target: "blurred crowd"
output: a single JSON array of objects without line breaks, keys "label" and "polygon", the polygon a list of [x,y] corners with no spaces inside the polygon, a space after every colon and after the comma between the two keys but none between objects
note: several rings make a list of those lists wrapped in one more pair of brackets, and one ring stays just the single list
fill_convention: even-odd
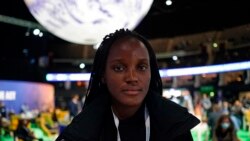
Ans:
[{"label": "blurred crowd", "polygon": [[250,141],[250,95],[245,95],[241,97],[234,99],[228,99],[222,98],[219,100],[214,100],[214,97],[210,97],[208,94],[196,93],[192,98],[190,94],[184,93],[180,96],[174,97],[170,97],[170,101],[171,100],[187,108],[189,112],[193,114],[202,121],[201,123],[192,130],[196,137],[196,141],[239,141],[240,139],[237,134],[238,131],[248,132],[248,137]]},{"label": "blurred crowd", "polygon": [[84,98],[81,100],[79,95],[74,94],[71,99],[67,103],[67,108],[56,107],[51,107],[43,109],[30,109],[28,105],[24,103],[20,108],[20,112],[7,111],[8,107],[5,106],[4,102],[0,101],[0,140],[5,140],[9,139],[17,141],[54,141],[58,134],[63,130],[65,126],[69,124],[75,115],[76,115],[80,112],[84,102]]},{"label": "blurred crowd", "polygon": [[[249,140],[250,138],[250,95],[246,95],[237,99],[231,100],[221,100],[216,102],[212,101],[210,96],[206,94],[200,94],[195,97],[191,97],[191,95],[184,94],[184,95],[177,97],[170,97],[169,99],[187,108],[189,112],[193,114],[201,120],[200,124],[191,130],[195,133],[196,138],[194,139],[197,141],[239,141],[240,139],[237,135],[237,131],[242,130],[249,132]],[[54,140],[58,135],[63,130],[65,126],[69,124],[72,119],[80,112],[85,100],[85,97],[80,98],[79,94],[73,94],[71,98],[67,103],[66,110],[58,107],[54,108],[51,107],[46,109],[41,110],[35,109],[29,109],[29,106],[24,103],[22,107],[20,112],[16,113],[15,112],[7,111],[5,106],[3,102],[0,102],[0,132],[1,138],[8,136],[15,139],[17,141],[28,141],[39,140],[37,141],[45,140],[45,136],[47,137],[46,140]],[[36,132],[38,130],[43,134],[39,136]]]}]

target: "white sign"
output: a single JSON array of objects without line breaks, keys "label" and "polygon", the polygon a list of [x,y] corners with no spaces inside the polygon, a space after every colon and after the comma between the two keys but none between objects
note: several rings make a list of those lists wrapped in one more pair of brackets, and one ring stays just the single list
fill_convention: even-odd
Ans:
[{"label": "white sign", "polygon": [[0,90],[0,100],[3,100],[12,101],[16,100],[16,91],[6,91]]}]

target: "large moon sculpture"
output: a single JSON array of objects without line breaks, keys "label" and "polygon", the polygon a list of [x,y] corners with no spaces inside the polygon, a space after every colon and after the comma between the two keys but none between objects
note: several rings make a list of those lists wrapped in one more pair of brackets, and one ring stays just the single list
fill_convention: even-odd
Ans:
[{"label": "large moon sculpture", "polygon": [[89,45],[93,45],[99,43],[105,35],[112,32],[117,29],[123,28],[127,28],[132,30],[138,25],[148,12],[151,7],[153,0],[24,0],[31,13],[39,23],[43,26],[51,33],[60,38],[69,42],[80,44]]}]

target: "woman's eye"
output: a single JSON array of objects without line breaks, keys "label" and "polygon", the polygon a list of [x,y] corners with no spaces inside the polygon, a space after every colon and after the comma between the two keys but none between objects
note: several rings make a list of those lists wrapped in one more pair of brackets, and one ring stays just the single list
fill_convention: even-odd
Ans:
[{"label": "woman's eye", "polygon": [[114,66],[113,70],[114,68],[114,71],[119,72],[123,71],[125,68],[125,67],[121,65],[116,65],[118,66]]},{"label": "woman's eye", "polygon": [[139,70],[143,71],[147,69],[149,67],[146,65],[140,65],[139,68]]}]

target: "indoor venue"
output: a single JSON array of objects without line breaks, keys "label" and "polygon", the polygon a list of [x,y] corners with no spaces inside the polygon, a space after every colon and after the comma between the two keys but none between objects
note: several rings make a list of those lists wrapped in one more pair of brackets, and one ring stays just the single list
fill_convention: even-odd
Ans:
[{"label": "indoor venue", "polygon": [[[162,96],[184,107],[201,121],[198,125],[191,130],[194,141],[213,141],[213,133],[218,123],[218,119],[223,115],[229,116],[239,141],[250,141],[250,21],[249,4],[245,1],[217,0],[204,1],[192,0],[187,1],[179,0],[131,0],[116,0],[107,2],[103,0],[90,1],[78,0],[63,0],[59,1],[53,0],[6,0],[0,2],[0,141],[25,141],[16,133],[20,125],[29,129],[36,140],[54,141],[57,137],[79,112],[84,104],[95,54],[98,47],[104,36],[120,28],[127,28],[137,32],[147,38],[155,51],[163,88]],[[77,113],[72,113],[72,103],[77,105]]]}]

